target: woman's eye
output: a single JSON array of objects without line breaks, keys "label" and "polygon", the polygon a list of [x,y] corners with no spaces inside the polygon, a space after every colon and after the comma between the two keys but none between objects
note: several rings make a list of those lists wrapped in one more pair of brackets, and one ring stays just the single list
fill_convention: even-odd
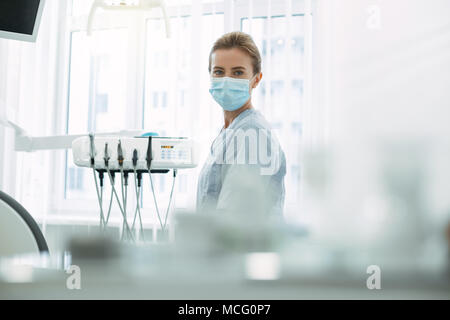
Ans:
[{"label": "woman's eye", "polygon": [[222,75],[222,71],[220,70],[216,70],[215,72],[214,70],[214,75]]},{"label": "woman's eye", "polygon": [[240,76],[244,74],[243,73],[242,71],[236,71],[235,74],[236,76]]}]

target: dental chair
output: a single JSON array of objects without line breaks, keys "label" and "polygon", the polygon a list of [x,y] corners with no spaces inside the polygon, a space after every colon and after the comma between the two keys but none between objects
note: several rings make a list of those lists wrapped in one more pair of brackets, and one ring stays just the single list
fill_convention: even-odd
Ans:
[{"label": "dental chair", "polygon": [[38,225],[26,209],[11,197],[0,190],[0,256],[8,256],[20,254],[37,253],[43,254],[48,253],[48,247],[45,239]]}]

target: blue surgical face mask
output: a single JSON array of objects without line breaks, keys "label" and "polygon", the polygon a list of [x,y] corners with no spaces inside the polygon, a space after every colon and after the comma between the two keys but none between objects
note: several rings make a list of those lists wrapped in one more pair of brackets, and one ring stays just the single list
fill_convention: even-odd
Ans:
[{"label": "blue surgical face mask", "polygon": [[221,77],[219,78],[211,78],[211,85],[209,91],[217,103],[222,106],[223,109],[227,111],[233,111],[238,109],[246,103],[250,97],[250,92],[249,94],[250,86],[250,79],[240,79],[228,77]]}]

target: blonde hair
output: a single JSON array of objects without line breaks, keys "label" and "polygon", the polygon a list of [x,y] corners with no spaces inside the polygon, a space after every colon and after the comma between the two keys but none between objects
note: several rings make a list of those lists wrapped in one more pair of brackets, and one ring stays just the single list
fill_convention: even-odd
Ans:
[{"label": "blonde hair", "polygon": [[234,31],[223,35],[218,39],[215,42],[210,52],[209,58],[209,62],[208,71],[211,72],[211,59],[212,55],[216,50],[223,49],[239,48],[248,54],[252,58],[253,73],[257,74],[261,72],[261,58],[260,53],[258,49],[251,36],[243,32],[238,31]]}]

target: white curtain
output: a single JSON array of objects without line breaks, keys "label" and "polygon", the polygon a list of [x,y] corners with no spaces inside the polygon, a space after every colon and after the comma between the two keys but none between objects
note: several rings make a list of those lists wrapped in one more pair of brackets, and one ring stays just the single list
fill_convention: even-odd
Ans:
[{"label": "white curtain", "polygon": [[[59,34],[61,22],[61,9],[64,1],[48,0],[45,5],[36,43],[31,43],[5,39],[0,39],[0,117],[11,121],[26,130],[29,135],[38,136],[55,135],[55,103],[57,95],[57,63],[59,56]],[[0,125],[0,189],[14,197],[28,209],[34,216],[42,216],[47,210],[47,206],[50,194],[50,171],[52,160],[52,152],[24,153],[18,153],[14,151],[14,130]]]}]

